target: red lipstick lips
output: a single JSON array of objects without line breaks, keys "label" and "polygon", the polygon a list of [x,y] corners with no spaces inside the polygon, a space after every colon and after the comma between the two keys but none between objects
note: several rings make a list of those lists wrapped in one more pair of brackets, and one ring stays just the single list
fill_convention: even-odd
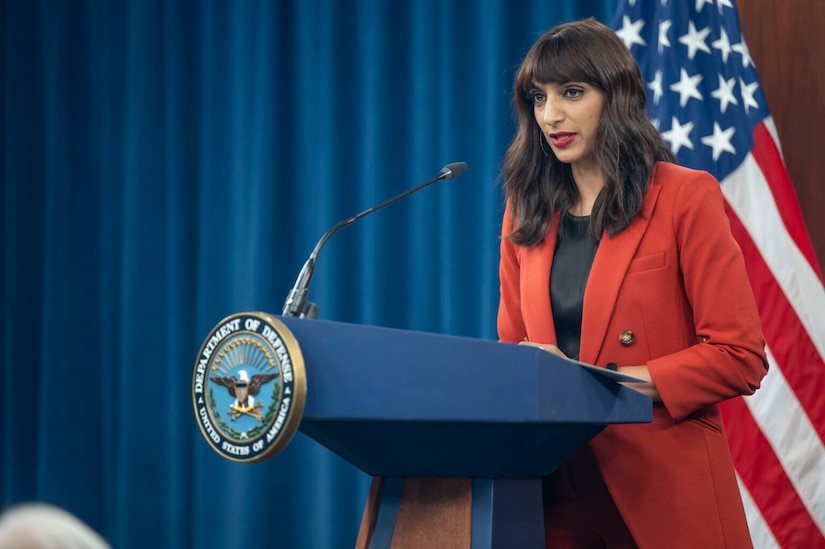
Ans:
[{"label": "red lipstick lips", "polygon": [[549,135],[550,142],[556,147],[564,147],[568,145],[572,142],[575,137],[575,133],[560,132],[558,133],[554,133]]}]

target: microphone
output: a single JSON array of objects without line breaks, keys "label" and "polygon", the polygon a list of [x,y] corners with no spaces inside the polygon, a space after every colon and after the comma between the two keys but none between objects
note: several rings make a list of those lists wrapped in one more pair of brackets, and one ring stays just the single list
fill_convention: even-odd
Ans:
[{"label": "microphone", "polygon": [[286,316],[315,319],[318,314],[318,306],[314,303],[307,301],[308,288],[314,272],[318,254],[325,243],[334,233],[364,217],[391,204],[437,181],[454,179],[463,173],[467,168],[467,164],[463,162],[454,162],[443,167],[437,176],[382,203],[336,224],[323,235],[314,248],[308,259],[303,266],[292,289],[289,293],[283,307],[282,316]]}]

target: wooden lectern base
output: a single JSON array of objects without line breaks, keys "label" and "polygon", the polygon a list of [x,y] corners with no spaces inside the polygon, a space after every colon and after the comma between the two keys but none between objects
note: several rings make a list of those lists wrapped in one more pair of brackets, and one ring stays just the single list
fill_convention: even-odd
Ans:
[{"label": "wooden lectern base", "polygon": [[408,478],[374,477],[366,503],[355,549],[485,549],[518,547],[523,548],[544,548],[541,479],[488,479],[413,477]]}]

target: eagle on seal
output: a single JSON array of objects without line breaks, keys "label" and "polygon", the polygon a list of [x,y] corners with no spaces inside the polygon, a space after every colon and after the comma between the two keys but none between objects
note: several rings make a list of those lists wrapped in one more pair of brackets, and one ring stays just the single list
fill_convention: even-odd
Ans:
[{"label": "eagle on seal", "polygon": [[247,413],[254,409],[254,397],[258,395],[263,385],[279,376],[278,372],[267,374],[254,374],[250,379],[245,369],[238,370],[238,376],[214,376],[209,379],[219,385],[226,387],[230,395],[236,399],[231,408],[238,412]]}]

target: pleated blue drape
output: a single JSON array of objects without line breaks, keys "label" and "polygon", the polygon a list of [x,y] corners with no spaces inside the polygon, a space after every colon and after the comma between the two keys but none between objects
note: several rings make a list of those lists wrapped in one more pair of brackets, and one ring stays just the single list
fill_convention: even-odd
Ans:
[{"label": "pleated blue drape", "polygon": [[212,452],[199,433],[191,406],[191,376],[201,339],[226,315],[250,309],[278,314],[300,268],[321,235],[332,225],[433,177],[447,162],[467,161],[469,171],[454,181],[440,182],[335,234],[322,251],[309,293],[323,319],[483,338],[496,338],[498,235],[503,204],[497,178],[502,155],[514,131],[510,93],[514,68],[538,35],[557,23],[589,16],[610,22],[616,1],[398,0],[185,1],[7,0],[0,2],[2,133],[0,137],[2,257],[0,492],[3,506],[32,499],[65,506],[120,547],[350,547],[354,542],[370,479],[301,433],[276,458],[259,465],[232,464]]}]

